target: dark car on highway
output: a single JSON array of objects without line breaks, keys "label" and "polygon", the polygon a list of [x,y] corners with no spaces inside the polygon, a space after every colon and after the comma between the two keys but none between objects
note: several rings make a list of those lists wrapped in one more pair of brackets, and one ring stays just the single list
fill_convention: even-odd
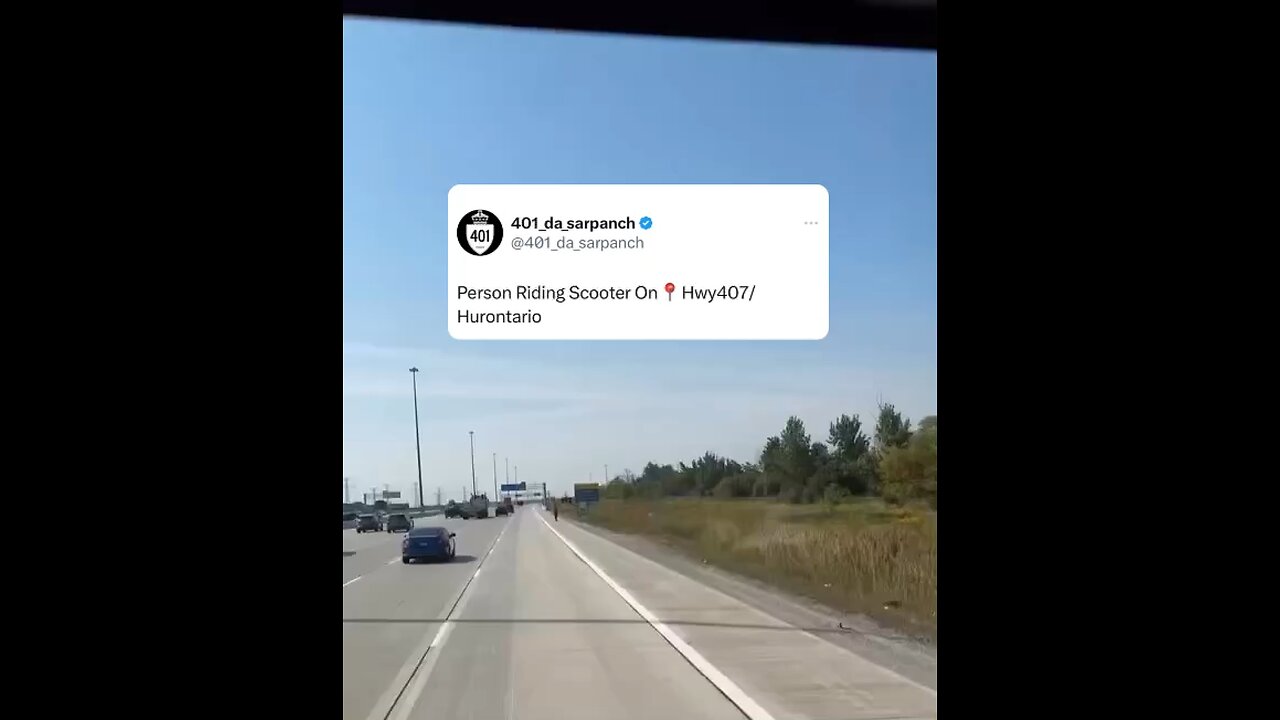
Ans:
[{"label": "dark car on highway", "polygon": [[407,532],[413,528],[413,522],[406,514],[393,514],[388,517],[386,524],[386,528],[387,532]]},{"label": "dark car on highway", "polygon": [[462,514],[459,505],[454,501],[450,500],[447,505],[444,511],[444,515],[446,518],[461,517]]},{"label": "dark car on highway", "polygon": [[371,514],[362,515],[358,518],[357,533],[372,532],[381,532],[383,529],[383,524],[380,518]]},{"label": "dark car on highway", "polygon": [[464,519],[487,518],[490,516],[489,501],[486,494],[482,494],[473,495],[470,501],[461,508],[461,517]]},{"label": "dark car on highway", "polygon": [[402,541],[402,563],[408,564],[415,560],[428,559],[435,559],[447,561],[452,560],[456,553],[455,534],[442,527],[427,527],[411,529]]}]

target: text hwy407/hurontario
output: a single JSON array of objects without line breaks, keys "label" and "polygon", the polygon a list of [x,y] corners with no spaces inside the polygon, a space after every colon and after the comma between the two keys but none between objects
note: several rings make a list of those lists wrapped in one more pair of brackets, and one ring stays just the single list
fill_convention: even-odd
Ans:
[{"label": "text hwy407/hurontario", "polygon": [[569,184],[456,184],[448,192],[448,266],[447,294],[449,334],[458,340],[822,340],[829,331],[829,193],[820,184]]}]

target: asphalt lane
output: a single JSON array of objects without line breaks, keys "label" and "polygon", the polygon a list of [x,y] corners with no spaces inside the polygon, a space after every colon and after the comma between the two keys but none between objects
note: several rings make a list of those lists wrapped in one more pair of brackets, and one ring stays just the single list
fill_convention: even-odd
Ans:
[{"label": "asphalt lane", "polygon": [[365,533],[357,535],[353,530],[343,530],[343,720],[362,720],[369,716],[421,644],[424,635],[435,632],[476,569],[481,556],[511,520],[503,517],[465,521],[438,516],[415,520],[415,527],[440,525],[456,533],[456,561],[449,563],[416,563],[408,565],[400,563],[400,545],[404,533]]},{"label": "asphalt lane", "polygon": [[379,559],[384,563],[394,554],[398,553],[403,533],[361,533],[357,534],[355,530],[342,530],[343,548],[343,583],[356,577],[375,570]]},{"label": "asphalt lane", "polygon": [[518,512],[453,616],[456,624],[437,657],[423,668],[427,678],[411,687],[403,700],[413,708],[392,718],[508,718],[564,720],[704,718],[710,720],[741,720],[742,714],[696,671],[659,635],[537,519],[537,508]]},{"label": "asphalt lane", "polygon": [[426,718],[487,718],[558,720],[709,718],[713,720],[824,720],[936,719],[936,692],[725,595],[566,522],[556,523],[537,506],[524,506],[513,517],[466,521],[432,518],[417,525],[439,524],[458,534],[458,559],[448,564],[404,565],[399,562],[399,535],[344,533],[344,575],[343,720],[422,720]]}]

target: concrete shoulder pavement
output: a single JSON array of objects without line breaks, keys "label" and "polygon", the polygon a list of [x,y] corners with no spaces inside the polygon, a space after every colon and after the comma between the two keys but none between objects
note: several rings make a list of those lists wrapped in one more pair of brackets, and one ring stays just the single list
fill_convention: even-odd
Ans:
[{"label": "concrete shoulder pavement", "polygon": [[518,718],[522,720],[599,720],[603,718],[637,720],[672,720],[676,718],[705,718],[709,720],[742,720],[740,712],[688,664],[645,622],[541,524],[532,508],[518,511],[450,619],[451,630],[443,632],[389,718],[393,720],[420,720],[428,718]]},{"label": "concrete shoulder pavement", "polygon": [[549,513],[538,520],[578,550],[657,619],[714,666],[775,719],[852,720],[879,718],[937,718],[936,691],[772,616],[568,522],[553,522]]},{"label": "concrete shoulder pavement", "polygon": [[370,568],[356,584],[344,584],[344,720],[405,720],[466,717],[535,720],[670,720],[688,718],[771,720],[905,720],[937,717],[936,692],[788,623],[569,522],[556,522],[539,507],[526,507],[507,519],[454,524],[461,539],[458,562],[431,566],[402,566],[386,541],[362,538],[358,555],[344,558],[344,578],[357,570],[357,558],[366,557]]}]

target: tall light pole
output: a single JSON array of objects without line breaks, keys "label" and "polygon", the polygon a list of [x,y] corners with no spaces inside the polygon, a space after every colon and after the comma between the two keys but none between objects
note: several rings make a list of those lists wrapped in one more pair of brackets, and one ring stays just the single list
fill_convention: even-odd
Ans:
[{"label": "tall light pole", "polygon": [[604,466],[605,471],[604,480],[605,484],[607,484],[610,480],[608,472],[608,466],[606,463]]},{"label": "tall light pole", "polygon": [[471,460],[473,479],[473,496],[478,494],[476,483],[474,456],[474,431],[469,431],[469,435],[471,439]]},{"label": "tall light pole", "polygon": [[496,453],[493,453],[493,470],[494,486],[495,494],[494,498],[495,500],[499,499],[499,492],[498,485],[496,477]]},{"label": "tall light pole", "polygon": [[420,435],[418,409],[416,390],[416,374],[419,370],[413,366],[410,370],[413,381],[414,410],[415,416],[415,438],[417,458],[418,482],[418,491],[417,489],[419,507],[423,507],[422,490],[422,477],[420,443]]}]

